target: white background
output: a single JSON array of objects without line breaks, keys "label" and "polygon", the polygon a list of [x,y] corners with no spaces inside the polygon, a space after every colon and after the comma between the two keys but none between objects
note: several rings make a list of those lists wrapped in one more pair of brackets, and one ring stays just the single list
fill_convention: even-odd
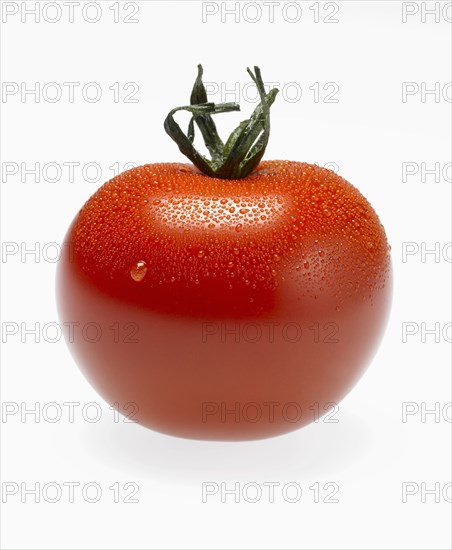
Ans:
[{"label": "white background", "polygon": [[[20,92],[2,96],[2,237],[9,247],[3,250],[2,326],[4,334],[2,378],[2,489],[12,484],[81,483],[70,504],[67,487],[58,503],[34,502],[34,496],[3,494],[1,544],[4,549],[293,548],[314,549],[447,549],[451,545],[450,491],[424,496],[421,489],[450,484],[450,333],[422,336],[422,322],[427,329],[450,322],[450,171],[422,178],[421,168],[450,163],[450,97],[451,8],[425,17],[422,10],[436,3],[411,3],[406,9],[418,12],[402,20],[402,2],[337,2],[336,24],[323,22],[335,6],[319,4],[320,22],[315,22],[314,2],[298,2],[303,14],[297,22],[295,8],[276,2],[273,23],[265,6],[258,22],[254,3],[221,21],[222,3],[209,3],[219,10],[203,23],[201,2],[119,2],[119,23],[114,23],[114,2],[99,1],[101,19],[93,24],[83,19],[84,1],[75,9],[72,24],[66,7],[59,22],[50,23],[57,9],[40,2],[41,21],[23,15],[22,3],[2,2],[20,10],[2,22],[2,80],[17,84]],[[80,207],[101,184],[113,176],[111,165],[181,160],[181,154],[161,128],[169,109],[187,103],[199,62],[204,64],[205,81],[230,88],[249,83],[246,66],[260,65],[265,82],[296,83],[279,95],[272,109],[272,134],[266,157],[337,164],[339,171],[371,201],[385,226],[392,248],[395,282],[392,311],[385,338],[366,375],[341,404],[337,423],[318,422],[291,434],[256,442],[228,443],[188,441],[158,434],[132,423],[119,422],[79,372],[63,340],[49,342],[53,333],[27,336],[20,327],[58,322],[54,297],[55,253],[45,243],[61,242],[69,224]],[[257,482],[264,492],[256,503],[228,496],[223,504],[219,492],[202,502],[202,482],[241,484]],[[223,133],[251,112],[255,103],[218,93],[211,96],[213,101],[241,101],[243,114],[218,115],[217,121]],[[63,173],[40,174],[38,183],[19,166],[57,162]],[[124,503],[125,490],[116,504],[110,485],[138,484],[137,503]],[[89,482],[99,483],[103,497],[95,504],[83,499],[80,487]],[[281,487],[287,482],[298,483],[303,492],[298,503],[283,497]],[[89,422],[80,411],[89,401],[98,404],[103,414],[99,422]],[[92,104],[81,95],[84,84],[95,81],[103,96]],[[338,103],[325,103],[322,87],[330,81],[339,85]],[[87,181],[81,167],[96,162],[102,169],[97,181]],[[324,503],[326,482],[338,484],[337,503]],[[123,86],[132,81],[139,88],[134,103],[125,103]],[[64,412],[59,422],[48,422],[55,411],[41,408],[54,401]],[[30,94],[21,99],[20,88],[41,85],[39,100]],[[402,180],[403,163],[417,163],[419,172]],[[403,82],[412,82],[420,91],[402,100]],[[50,102],[55,90],[43,86],[55,81],[63,92],[60,101]],[[444,254],[421,256],[421,247],[434,248],[436,242]],[[402,486],[409,481],[418,492],[402,500]],[[78,402],[74,422],[70,422],[65,402]],[[402,421],[403,402],[420,411]],[[421,96],[423,86],[432,89],[437,81],[442,94]],[[271,503],[264,482],[279,482]],[[36,403],[42,410],[36,416],[19,414]],[[419,332],[402,339],[403,322]],[[402,258],[403,242],[420,251]],[[71,102],[65,82],[79,82]],[[317,103],[309,87],[318,82],[322,93]],[[436,406],[441,414],[422,417],[421,411]],[[78,162],[71,182],[65,163]],[[313,484],[320,483],[320,502],[315,502]],[[108,87],[119,82],[119,102]],[[12,325],[17,322],[18,334],[5,335]],[[134,10],[137,23],[123,22]],[[23,253],[38,244],[38,255]],[[86,11],[86,18],[96,18],[96,11]]]}]

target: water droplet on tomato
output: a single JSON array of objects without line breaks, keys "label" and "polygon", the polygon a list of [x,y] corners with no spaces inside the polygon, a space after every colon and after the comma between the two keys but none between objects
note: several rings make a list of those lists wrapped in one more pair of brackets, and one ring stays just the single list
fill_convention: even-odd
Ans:
[{"label": "water droplet on tomato", "polygon": [[134,281],[139,282],[143,280],[147,272],[147,267],[146,262],[142,261],[138,261],[135,265],[131,267],[130,272],[131,277]]}]

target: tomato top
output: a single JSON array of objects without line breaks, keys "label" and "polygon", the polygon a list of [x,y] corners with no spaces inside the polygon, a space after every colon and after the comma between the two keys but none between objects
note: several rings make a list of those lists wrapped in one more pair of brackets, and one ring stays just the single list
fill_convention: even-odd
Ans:
[{"label": "tomato top", "polygon": [[72,260],[77,271],[104,292],[151,309],[179,314],[239,316],[265,314],[279,305],[290,288],[296,288],[298,299],[328,296],[327,306],[338,309],[346,297],[354,296],[372,300],[373,293],[386,284],[389,268],[389,248],[384,230],[374,210],[357,189],[332,171],[310,164],[285,161],[265,161],[245,179],[225,180],[206,176],[190,165],[175,163],[151,164],[129,170],[106,183],[89,199],[76,218],[68,236],[73,252]]}]

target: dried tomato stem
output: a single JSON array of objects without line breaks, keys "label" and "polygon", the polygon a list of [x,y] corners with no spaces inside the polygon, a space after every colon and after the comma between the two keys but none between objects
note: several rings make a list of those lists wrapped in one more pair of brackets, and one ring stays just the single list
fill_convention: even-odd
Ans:
[{"label": "dried tomato stem", "polygon": [[[190,105],[176,108],[170,111],[164,123],[164,127],[169,136],[177,143],[181,152],[185,155],[205,174],[212,177],[227,179],[238,179],[246,177],[258,165],[264,154],[268,142],[270,130],[270,107],[274,101],[279,89],[273,88],[267,95],[259,67],[254,67],[255,74],[248,67],[247,71],[257,86],[260,98],[260,102],[249,119],[242,121],[239,125],[231,134],[225,144],[219,136],[215,124],[211,115],[223,112],[238,111],[241,107],[236,103],[223,103],[217,104],[208,102],[206,90],[202,80],[203,70],[202,66],[198,64],[198,72],[190,98]],[[199,128],[211,157],[209,160],[195,149],[193,144],[195,132],[194,123]],[[174,119],[174,114],[181,110],[186,110],[192,114],[186,135]]]}]

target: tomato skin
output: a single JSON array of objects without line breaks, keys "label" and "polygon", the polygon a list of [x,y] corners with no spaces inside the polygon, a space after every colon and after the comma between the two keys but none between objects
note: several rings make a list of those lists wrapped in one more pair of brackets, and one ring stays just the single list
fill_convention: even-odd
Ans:
[{"label": "tomato skin", "polygon": [[127,412],[127,403],[137,404],[135,419],[144,425],[168,434],[201,439],[256,439],[292,431],[316,419],[314,410],[326,413],[329,405],[338,403],[363,373],[381,338],[390,307],[392,282],[389,248],[383,228],[371,206],[353,186],[329,170],[302,163],[266,161],[244,180],[221,180],[204,176],[190,165],[176,163],[148,165],[129,171],[106,183],[82,208],[69,230],[58,271],[57,292],[61,320],[84,327],[94,323],[102,330],[97,342],[76,331],[69,345],[80,367],[96,389],[109,403],[119,403],[120,410]]}]

